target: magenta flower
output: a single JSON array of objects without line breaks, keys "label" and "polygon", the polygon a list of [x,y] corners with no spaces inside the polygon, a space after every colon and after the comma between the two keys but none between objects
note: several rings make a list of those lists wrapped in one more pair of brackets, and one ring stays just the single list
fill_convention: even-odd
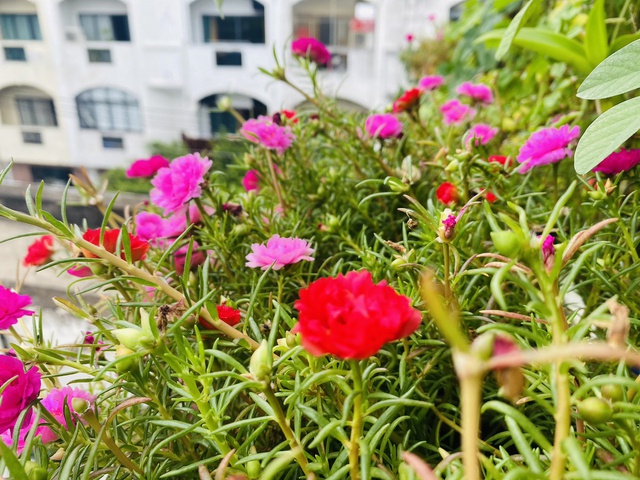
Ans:
[{"label": "magenta flower", "polygon": [[435,90],[443,84],[443,77],[438,75],[434,75],[432,76],[426,76],[420,79],[418,83],[418,87],[423,90],[428,91]]},{"label": "magenta flower", "polygon": [[32,299],[27,295],[20,295],[7,288],[0,286],[0,330],[8,329],[8,328],[17,323],[18,319],[26,315],[34,314],[34,311],[23,309],[32,303]]},{"label": "magenta flower", "polygon": [[[186,264],[186,259],[189,249],[189,245],[187,244],[175,251],[174,256],[174,261],[176,272],[181,276],[184,272]],[[206,259],[206,253],[201,250],[198,243],[194,242],[190,259],[189,269],[192,269],[204,263]]]},{"label": "magenta flower", "polygon": [[571,142],[579,137],[580,133],[580,127],[576,126],[571,128],[567,124],[559,128],[551,127],[533,133],[521,148],[516,160],[522,164],[518,170],[518,173],[524,174],[534,167],[558,162],[573,155],[573,151],[567,147]]},{"label": "magenta flower", "polygon": [[168,167],[170,163],[167,159],[159,155],[155,155],[147,159],[140,159],[135,161],[126,172],[126,176],[129,178],[135,178],[140,177],[145,178],[152,177],[160,168]]},{"label": "magenta flower", "polygon": [[403,126],[402,122],[393,114],[372,114],[366,119],[365,126],[365,130],[370,137],[376,137],[385,139],[388,138],[397,138],[402,135]]},{"label": "magenta flower", "polygon": [[67,273],[73,276],[81,278],[88,277],[93,275],[93,272],[89,267],[81,265],[77,265],[79,266],[74,266],[68,269]]},{"label": "magenta flower", "polygon": [[607,175],[615,175],[621,173],[621,172],[630,170],[639,164],[640,164],[640,149],[629,150],[625,149],[622,149],[618,152],[613,152],[591,171],[597,172],[601,172]]},{"label": "magenta flower", "polygon": [[[84,390],[72,388],[67,386],[61,389],[52,389],[45,398],[41,401],[41,405],[65,428],[68,430],[74,426],[77,421],[78,416],[72,402],[76,399],[84,400],[87,404],[88,409],[94,402],[94,397]],[[36,434],[41,436],[43,443],[47,443],[57,440],[58,436],[47,426],[43,424],[38,429]],[[65,405],[67,405],[71,415],[72,425],[68,424],[64,415]],[[44,423],[43,419],[40,423]]]},{"label": "magenta flower", "polygon": [[281,155],[288,149],[296,138],[292,131],[290,126],[280,126],[273,122],[272,117],[260,116],[256,119],[250,119],[245,122],[240,131],[243,136],[254,143],[259,144],[268,149],[274,150]]},{"label": "magenta flower", "polygon": [[467,120],[469,120],[475,116],[476,111],[467,105],[463,104],[455,98],[446,102],[439,108],[444,117],[444,120],[447,125],[454,124],[460,124]]},{"label": "magenta flower", "polygon": [[137,214],[135,218],[136,228],[136,234],[142,241],[154,241],[165,236],[165,225],[166,221],[160,215],[153,213],[144,211]]},{"label": "magenta flower", "polygon": [[13,429],[18,418],[22,411],[26,409],[38,396],[41,384],[41,375],[37,367],[33,367],[25,372],[25,366],[19,359],[6,355],[0,355],[0,386],[4,386],[8,381],[8,385],[4,388],[0,394],[0,432]]},{"label": "magenta flower", "polygon": [[202,158],[196,153],[177,158],[167,167],[161,168],[151,182],[154,187],[149,194],[154,204],[164,208],[166,214],[172,213],[178,210],[191,199],[198,198],[202,193],[201,185],[204,181],[204,176],[212,166],[212,162],[207,158]]},{"label": "magenta flower", "polygon": [[469,97],[474,100],[487,104],[493,103],[493,95],[491,89],[487,85],[481,84],[473,84],[469,82],[465,82],[456,88],[456,92],[461,95]]},{"label": "magenta flower", "polygon": [[254,191],[258,192],[259,188],[259,174],[257,170],[250,170],[246,172],[246,173],[242,181],[243,186],[247,192]]},{"label": "magenta flower", "polygon": [[312,254],[316,252],[311,247],[310,242],[299,238],[282,238],[275,233],[268,241],[266,245],[260,244],[252,244],[252,253],[248,254],[246,266],[253,268],[260,268],[266,271],[271,265],[274,271],[282,268],[286,265],[298,263],[303,260],[309,261],[313,261]]},{"label": "magenta flower", "polygon": [[[183,209],[183,211],[179,211],[170,217],[164,220],[164,224],[163,237],[168,238],[174,238],[179,236],[187,229],[188,225],[194,224],[196,225],[202,223],[203,219],[199,209],[196,205],[192,205],[187,209]],[[207,215],[212,215],[216,212],[214,208],[205,205],[204,209]]]},{"label": "magenta flower", "polygon": [[325,65],[331,60],[331,54],[324,44],[315,38],[303,37],[292,42],[292,52],[295,56],[302,57],[306,57],[308,56],[311,61],[316,63],[319,65]]},{"label": "magenta flower", "polygon": [[471,142],[476,146],[481,145],[485,145],[494,138],[498,131],[497,127],[496,129],[487,124],[480,123],[475,125],[469,130],[465,136],[465,143],[468,147]]},{"label": "magenta flower", "polygon": [[548,235],[544,240],[541,247],[542,252],[543,256],[543,262],[546,264],[549,259],[555,255],[555,250],[554,243],[555,239],[552,235]]}]

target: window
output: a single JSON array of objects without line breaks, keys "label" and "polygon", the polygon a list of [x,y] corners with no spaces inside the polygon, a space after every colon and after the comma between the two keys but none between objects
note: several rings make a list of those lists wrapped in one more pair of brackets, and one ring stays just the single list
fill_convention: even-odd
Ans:
[{"label": "window", "polygon": [[17,109],[19,113],[21,125],[32,126],[57,126],[57,122],[54,105],[52,100],[44,98],[32,98],[18,97],[15,99]]},{"label": "window", "polygon": [[111,54],[110,50],[106,49],[88,49],[88,55],[90,63],[111,63]]},{"label": "window", "polygon": [[237,16],[227,16],[223,17],[204,15],[203,20],[204,43],[220,42],[239,42],[256,43],[261,44],[265,43],[265,28],[264,7],[254,0],[253,5],[254,12],[253,15]]},{"label": "window", "polygon": [[22,134],[23,138],[23,142],[27,144],[43,144],[41,134],[40,132],[29,132],[23,131]]},{"label": "window", "polygon": [[77,108],[81,129],[95,129],[103,131],[122,131],[135,132],[143,130],[138,100],[133,95],[120,90],[109,88],[96,88],[82,93],[76,97]]},{"label": "window", "polygon": [[123,139],[119,137],[103,137],[102,140],[103,144],[103,148],[108,149],[123,149],[124,147]]},{"label": "window", "polygon": [[36,14],[0,14],[0,30],[4,39],[17,40],[41,40],[41,34],[39,26],[38,19]]},{"label": "window", "polygon": [[294,38],[307,37],[312,37],[316,38],[326,45],[333,46],[349,46],[349,34],[351,21],[351,17],[326,17],[307,15],[296,15],[294,18]]},{"label": "window", "polygon": [[241,52],[216,52],[216,65],[221,66],[242,66],[242,57]]},{"label": "window", "polygon": [[21,47],[5,47],[4,50],[5,55],[5,59],[9,61],[26,61],[26,56],[25,49]]},{"label": "window", "polygon": [[130,35],[127,15],[104,15],[80,14],[80,24],[87,41],[130,41]]}]

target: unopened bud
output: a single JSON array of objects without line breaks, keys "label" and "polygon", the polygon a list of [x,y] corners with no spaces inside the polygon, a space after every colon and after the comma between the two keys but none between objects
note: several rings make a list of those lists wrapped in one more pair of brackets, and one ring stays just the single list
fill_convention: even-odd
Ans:
[{"label": "unopened bud", "polygon": [[143,341],[146,343],[150,340],[153,341],[153,339],[151,338],[141,330],[136,328],[123,328],[121,329],[113,330],[112,332],[121,344],[128,348],[132,350],[139,350]]},{"label": "unopened bud", "polygon": [[392,191],[396,193],[403,193],[407,192],[410,188],[411,187],[407,184],[403,183],[400,179],[393,177],[389,177],[386,182],[391,190]]},{"label": "unopened bud", "polygon": [[264,381],[268,382],[271,374],[272,366],[272,352],[269,350],[267,341],[263,340],[257,350],[253,354],[250,360],[250,371],[258,381]]},{"label": "unopened bud", "polygon": [[229,111],[231,109],[232,105],[230,97],[226,96],[224,96],[219,99],[217,103],[217,107],[220,111],[225,112]]},{"label": "unopened bud", "polygon": [[601,387],[601,393],[604,398],[609,400],[613,402],[617,402],[622,401],[625,397],[623,389],[621,385],[617,384],[606,384]]},{"label": "unopened bud", "polygon": [[48,476],[47,471],[44,467],[40,466],[38,463],[31,461],[27,461],[24,467],[24,469],[27,475],[28,480],[47,480]]},{"label": "unopened bud", "polygon": [[128,348],[123,345],[116,345],[115,350],[115,358],[117,361],[115,365],[118,372],[123,373],[131,370],[135,364],[136,359],[132,357],[127,358],[123,358],[136,352]]},{"label": "unopened bud", "polygon": [[503,255],[510,258],[516,258],[520,252],[522,244],[517,234],[511,231],[500,231],[496,232],[491,232],[491,237],[495,247],[498,252]]},{"label": "unopened bud", "polygon": [[77,413],[81,415],[85,413],[89,408],[91,403],[87,401],[88,400],[82,398],[76,397],[77,398],[73,398],[71,403],[73,410]]},{"label": "unopened bud", "polygon": [[457,170],[460,164],[460,162],[456,159],[454,159],[448,163],[444,170],[447,172],[453,172]]},{"label": "unopened bud", "polygon": [[589,397],[578,404],[578,412],[582,417],[585,420],[591,424],[595,425],[609,421],[613,414],[613,409],[610,403],[603,399],[595,397]]}]

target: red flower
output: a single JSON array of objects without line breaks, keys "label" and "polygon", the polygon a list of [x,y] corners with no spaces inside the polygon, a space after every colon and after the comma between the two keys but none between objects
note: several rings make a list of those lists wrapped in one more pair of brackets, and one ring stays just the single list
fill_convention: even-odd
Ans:
[{"label": "red flower", "polygon": [[55,250],[54,247],[54,237],[51,235],[45,235],[34,241],[28,248],[27,254],[23,260],[23,266],[38,266],[43,265],[49,261]]},{"label": "red flower", "polygon": [[498,199],[496,195],[493,193],[489,191],[485,193],[485,197],[486,199],[489,203],[494,203]]},{"label": "red flower", "polygon": [[[137,236],[129,234],[132,261],[143,260],[150,246],[148,242],[142,240]],[[103,242],[103,248],[112,254],[116,254],[117,243],[121,229],[113,229],[111,230],[105,230]],[[99,229],[90,229],[85,232],[83,236],[84,240],[98,247],[99,243],[101,230]],[[85,249],[81,249],[86,258],[97,258],[99,257]],[[123,242],[121,242],[120,255],[121,259],[126,259]]]},{"label": "red flower", "polygon": [[459,193],[456,186],[449,182],[443,182],[438,188],[436,192],[436,199],[446,205],[457,202],[459,198]]},{"label": "red flower", "polygon": [[297,117],[297,113],[296,111],[283,109],[280,113],[293,123],[297,123],[300,121]]},{"label": "red flower", "polygon": [[505,167],[509,165],[507,165],[508,157],[504,156],[502,156],[494,155],[489,157],[488,161],[490,162],[488,163],[498,163],[503,166]]},{"label": "red flower", "polygon": [[393,113],[399,113],[408,110],[417,105],[420,99],[422,94],[422,90],[418,88],[414,88],[409,90],[408,90],[403,94],[394,102],[393,107]]},{"label": "red flower", "polygon": [[295,302],[295,308],[299,310],[299,321],[293,331],[301,333],[302,345],[313,355],[333,354],[343,359],[364,359],[376,354],[384,344],[408,336],[418,328],[421,322],[421,313],[410,306],[410,298],[400,295],[384,281],[374,285],[369,271],[360,271],[338,276],[334,278],[321,278],[300,291],[300,299]]},{"label": "red flower", "polygon": [[[241,312],[238,310],[228,306],[224,305],[217,305],[216,307],[219,319],[230,326],[234,326],[238,324],[241,320]],[[201,317],[199,317],[199,322],[202,327],[208,330],[215,330],[216,328],[204,319]]]}]

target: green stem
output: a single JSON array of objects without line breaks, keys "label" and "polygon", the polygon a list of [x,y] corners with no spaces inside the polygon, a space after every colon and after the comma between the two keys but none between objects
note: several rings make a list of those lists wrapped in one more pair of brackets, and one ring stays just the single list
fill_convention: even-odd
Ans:
[{"label": "green stem", "polygon": [[443,248],[444,264],[444,281],[445,297],[447,301],[451,300],[450,272],[450,247],[447,242],[442,243]]},{"label": "green stem", "polygon": [[[479,460],[479,449],[478,451],[480,420],[480,410],[482,387],[482,374],[480,373],[469,375],[465,374],[461,376],[459,371],[461,394],[462,440],[463,463],[465,475],[465,480],[479,480],[481,476]],[[464,356],[477,364],[478,360],[468,355]]]},{"label": "green stem", "polygon": [[275,191],[279,202],[283,212],[286,210],[286,205],[284,201],[279,182],[277,176],[274,163],[271,155],[268,149],[266,152],[270,174]]},{"label": "green stem", "polygon": [[351,477],[352,480],[360,480],[359,442],[362,435],[362,422],[363,384],[362,371],[359,363],[356,359],[350,361],[354,385],[354,394],[353,415],[349,451],[349,458]]}]

